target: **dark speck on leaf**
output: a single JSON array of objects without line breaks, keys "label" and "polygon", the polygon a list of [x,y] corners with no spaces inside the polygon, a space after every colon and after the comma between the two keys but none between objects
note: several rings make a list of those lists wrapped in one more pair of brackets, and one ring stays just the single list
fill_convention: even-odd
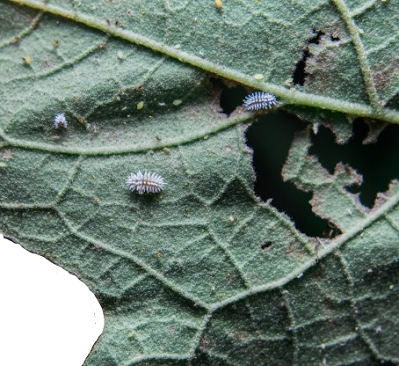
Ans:
[{"label": "dark speck on leaf", "polygon": [[272,245],[273,244],[272,241],[264,241],[266,242],[262,243],[261,248],[263,250],[270,248]]}]

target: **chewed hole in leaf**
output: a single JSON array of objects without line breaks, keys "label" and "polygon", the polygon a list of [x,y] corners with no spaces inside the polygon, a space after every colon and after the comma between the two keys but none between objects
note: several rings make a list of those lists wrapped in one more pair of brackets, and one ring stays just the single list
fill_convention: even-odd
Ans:
[{"label": "chewed hole in leaf", "polygon": [[271,241],[266,241],[262,243],[261,248],[263,250],[265,250],[269,248],[273,245],[273,242]]},{"label": "chewed hole in leaf", "polygon": [[387,191],[392,180],[399,179],[399,167],[397,163],[399,160],[399,126],[395,125],[388,125],[379,135],[376,143],[364,144],[369,132],[369,127],[364,123],[362,119],[358,119],[354,123],[353,135],[349,142],[343,145],[336,144],[334,134],[327,128],[321,126],[317,134],[312,136],[312,145],[309,150],[309,154],[317,156],[319,161],[326,170],[332,175],[337,164],[341,162],[350,166],[363,176],[363,181],[361,185],[353,185],[346,188],[350,193],[358,193],[361,203],[368,208],[373,208],[378,193]]},{"label": "chewed hole in leaf", "polygon": [[312,56],[308,46],[311,44],[319,44],[321,37],[325,35],[324,31],[312,29],[313,35],[306,42],[305,46],[303,50],[301,59],[297,63],[294,71],[292,76],[294,85],[298,85],[302,86],[305,84],[306,74],[306,63],[308,58]]},{"label": "chewed hole in leaf", "polygon": [[[0,277],[8,280],[2,282],[2,296],[13,301],[2,302],[1,313],[2,364],[22,365],[27,364],[46,366],[55,364],[77,366],[82,365],[90,350],[104,329],[104,315],[99,303],[87,286],[76,277],[65,270],[42,257],[26,250],[13,238],[4,237],[0,232]],[[63,354],[62,362],[58,362],[59,354]],[[23,349],[29,352],[19,352]]]},{"label": "chewed hole in leaf", "polygon": [[244,87],[240,85],[226,85],[226,83],[223,79],[217,78],[209,78],[209,82],[211,86],[219,95],[219,100],[221,112],[229,116],[235,109],[243,104],[243,99],[248,93]]},{"label": "chewed hole in leaf", "polygon": [[295,133],[306,128],[306,125],[298,118],[290,114],[278,110],[277,112],[263,117],[258,121],[250,126],[246,133],[247,143],[253,150],[253,164],[256,175],[256,181],[254,187],[255,193],[263,201],[272,200],[271,204],[279,210],[286,213],[294,222],[296,227],[304,233],[310,236],[333,236],[339,233],[331,227],[329,221],[316,216],[313,212],[309,202],[312,197],[312,193],[299,190],[292,182],[284,182],[282,178],[282,169],[287,158],[290,147]]}]

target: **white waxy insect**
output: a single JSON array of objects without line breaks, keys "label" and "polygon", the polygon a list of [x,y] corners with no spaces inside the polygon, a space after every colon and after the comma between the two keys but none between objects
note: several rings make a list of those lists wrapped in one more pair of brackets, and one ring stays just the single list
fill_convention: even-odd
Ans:
[{"label": "white waxy insect", "polygon": [[165,183],[163,178],[159,174],[149,172],[145,172],[144,174],[140,171],[137,173],[131,173],[126,181],[128,188],[132,191],[136,191],[140,194],[149,193],[156,193],[160,192],[167,183]]},{"label": "white waxy insect", "polygon": [[254,93],[247,95],[243,101],[245,109],[245,110],[249,111],[254,110],[269,109],[271,108],[278,103],[277,97],[273,94],[272,93],[260,92],[254,92]]},{"label": "white waxy insect", "polygon": [[61,128],[59,127],[67,128],[67,122],[64,113],[60,113],[56,115],[53,122],[53,127],[56,128]]}]

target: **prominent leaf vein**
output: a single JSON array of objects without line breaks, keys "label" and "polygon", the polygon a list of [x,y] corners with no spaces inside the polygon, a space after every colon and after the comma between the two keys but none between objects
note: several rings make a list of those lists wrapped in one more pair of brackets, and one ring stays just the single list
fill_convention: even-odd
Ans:
[{"label": "prominent leaf vein", "polygon": [[373,80],[370,68],[363,45],[359,34],[359,30],[354,21],[352,17],[348,8],[343,0],[333,0],[333,2],[337,8],[341,15],[347,27],[352,39],[358,58],[361,71],[362,71],[363,77],[370,103],[375,112],[378,114],[381,109],[378,99],[377,92]]},{"label": "prominent leaf vein", "polygon": [[399,123],[399,111],[387,109],[382,109],[378,103],[378,97],[372,80],[371,73],[359,34],[358,29],[351,18],[348,10],[342,0],[333,0],[336,5],[348,27],[357,52],[371,106],[358,103],[352,103],[327,97],[306,93],[274,84],[255,80],[252,75],[250,76],[237,71],[175,48],[136,33],[118,27],[110,26],[106,20],[102,20],[74,11],[66,10],[58,6],[32,0],[8,0],[18,4],[23,5],[69,19],[105,33],[148,48],[154,51],[162,53],[183,62],[204,70],[261,90],[272,92],[284,100],[286,104],[294,104],[343,112],[352,115],[375,118],[394,123]]}]

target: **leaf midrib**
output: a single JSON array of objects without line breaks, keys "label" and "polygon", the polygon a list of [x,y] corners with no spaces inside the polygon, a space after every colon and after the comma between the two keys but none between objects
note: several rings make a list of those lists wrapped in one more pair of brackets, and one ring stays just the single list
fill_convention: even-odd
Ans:
[{"label": "leaf midrib", "polygon": [[[252,87],[256,89],[267,91],[275,94],[285,102],[281,105],[297,105],[330,110],[344,113],[355,116],[372,118],[393,123],[399,123],[399,111],[379,107],[378,100],[367,61],[362,50],[363,46],[358,34],[351,28],[355,27],[345,6],[341,13],[353,23],[353,27],[348,27],[356,48],[368,95],[372,106],[361,103],[347,102],[332,98],[302,92],[298,90],[293,90],[274,84],[255,80],[252,76],[241,73],[234,70],[214,63],[199,57],[130,31],[108,24],[108,23],[78,12],[65,10],[60,7],[32,0],[8,0],[12,2],[68,19],[113,36],[161,53],[203,70]],[[339,10],[342,0],[333,0]]]}]

